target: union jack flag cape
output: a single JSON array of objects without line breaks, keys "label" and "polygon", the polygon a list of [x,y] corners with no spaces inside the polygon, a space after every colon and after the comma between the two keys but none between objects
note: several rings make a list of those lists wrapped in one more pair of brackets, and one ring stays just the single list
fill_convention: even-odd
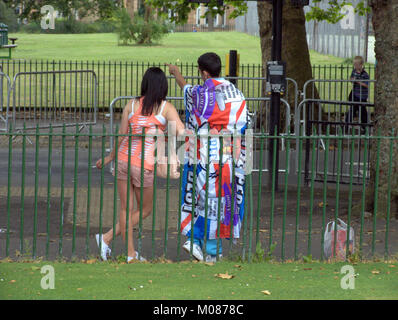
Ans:
[{"label": "union jack flag cape", "polygon": [[[243,220],[245,203],[245,171],[246,149],[244,136],[248,123],[248,117],[245,99],[242,93],[230,82],[222,78],[212,78],[205,81],[204,85],[185,85],[184,90],[184,101],[186,113],[186,129],[193,133],[197,132],[197,151],[195,155],[195,137],[186,138],[182,190],[181,221],[181,231],[183,235],[191,237],[192,211],[192,201],[194,195],[194,212],[193,216],[194,238],[204,239],[205,233],[205,210],[206,190],[208,191],[207,222],[207,239],[226,238],[231,238],[231,220],[233,221],[232,238],[239,238],[241,226]],[[220,156],[220,133],[223,137],[222,168],[221,190],[219,190]],[[207,158],[209,158],[209,179],[207,186],[206,182]],[[211,133],[210,144],[210,151],[208,157],[208,133]],[[194,174],[196,178],[195,188],[193,188]],[[219,205],[219,191],[221,191],[221,200]],[[196,172],[194,172],[194,161],[196,161]],[[219,231],[218,228],[218,215],[220,220]],[[240,138],[231,134],[236,133]],[[220,204],[220,213],[217,211]],[[233,177],[233,165],[235,174]]]}]

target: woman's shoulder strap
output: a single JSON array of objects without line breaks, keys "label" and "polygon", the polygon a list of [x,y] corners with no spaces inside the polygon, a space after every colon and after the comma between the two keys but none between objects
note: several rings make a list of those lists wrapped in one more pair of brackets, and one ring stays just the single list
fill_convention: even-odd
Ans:
[{"label": "woman's shoulder strap", "polygon": [[133,98],[131,104],[131,110],[130,114],[133,115],[134,113],[134,107],[136,100],[136,98]]},{"label": "woman's shoulder strap", "polygon": [[161,115],[163,111],[167,101],[165,99],[162,104],[159,112],[158,115]]}]

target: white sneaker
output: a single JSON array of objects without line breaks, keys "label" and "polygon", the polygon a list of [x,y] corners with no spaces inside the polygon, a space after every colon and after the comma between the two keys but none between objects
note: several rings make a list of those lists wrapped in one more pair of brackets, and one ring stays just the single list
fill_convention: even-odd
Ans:
[{"label": "white sneaker", "polygon": [[[111,254],[111,250],[107,244],[103,241],[103,235],[101,235],[101,256],[102,260],[106,261],[107,260],[107,256]],[[98,234],[96,234],[96,241],[99,248],[100,246],[100,235]]]},{"label": "white sneaker", "polygon": [[135,257],[128,256],[127,258],[127,262],[130,263],[130,261],[135,260],[139,260],[137,261],[143,262],[148,261],[143,257],[138,255],[140,254],[136,251],[136,253]]},{"label": "white sneaker", "polygon": [[[206,255],[206,260],[205,258],[206,263],[216,263],[217,261],[217,259],[216,255]],[[222,258],[222,254],[219,254],[219,260],[218,260],[219,262]]]},{"label": "white sneaker", "polygon": [[[203,254],[202,250],[199,245],[198,245],[194,243],[193,245],[192,254],[198,261],[203,261]],[[186,251],[190,254],[191,242],[190,240],[189,240],[184,243],[183,248]]]}]

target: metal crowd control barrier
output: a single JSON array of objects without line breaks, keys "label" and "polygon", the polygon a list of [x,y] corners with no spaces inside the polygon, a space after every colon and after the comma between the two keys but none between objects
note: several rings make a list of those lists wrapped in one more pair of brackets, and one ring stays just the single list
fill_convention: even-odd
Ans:
[{"label": "metal crowd control barrier", "polygon": [[[347,183],[350,176],[349,158],[353,152],[355,170],[353,174],[353,184],[361,184],[363,177],[369,179],[369,170],[370,148],[364,148],[366,138],[365,133],[371,135],[373,126],[369,112],[365,109],[374,108],[374,102],[357,101],[340,98],[349,95],[349,84],[353,82],[352,80],[310,80],[305,83],[303,91],[304,95],[304,99],[300,103],[297,108],[294,121],[295,125],[295,135],[298,136],[302,135],[310,137],[316,135],[344,136],[349,138],[342,140],[342,151],[340,155],[341,159],[337,159],[336,145],[326,146],[324,139],[319,139],[317,146],[310,150],[310,139],[306,139],[305,144],[305,166],[304,170],[305,180],[308,185],[310,170],[309,166],[310,155],[314,157],[316,161],[314,176],[314,181],[323,181],[325,174],[328,182],[335,182],[340,179],[340,183]],[[373,101],[373,94],[369,84],[376,82],[373,80],[354,80],[358,82],[368,82],[370,100]],[[329,160],[326,166],[320,159],[327,150],[329,153]],[[316,82],[322,85],[317,87],[320,98],[315,98],[314,89]],[[359,135],[360,139],[355,139],[355,144],[352,149],[350,136]],[[308,96],[308,87],[312,85],[312,95]],[[366,122],[362,117],[362,112],[366,112]],[[353,116],[358,113],[358,121],[354,121]],[[336,165],[341,162],[340,168]]]},{"label": "metal crowd control barrier", "polygon": [[[266,97],[267,98],[245,98],[248,105],[249,114],[251,123],[256,123],[257,121],[258,113],[262,118],[264,115],[267,124],[268,115],[270,106],[270,98]],[[281,98],[281,103],[285,106],[286,110],[286,117],[284,130],[281,132],[282,140],[282,150],[286,149],[285,148],[285,140],[283,137],[289,134],[291,118],[291,111],[289,103],[285,100]],[[124,100],[128,100],[133,99],[138,97],[136,96],[120,96],[113,99],[109,107],[110,127],[110,133],[114,134],[114,105],[118,102]],[[266,103],[266,107],[265,114],[261,113],[257,110],[253,110],[249,104],[253,102]],[[182,101],[185,99],[182,97],[167,97],[166,99],[169,101]],[[113,148],[114,144],[114,138],[112,134],[110,137],[110,149],[106,151],[110,152]],[[256,133],[260,133],[260,128],[255,126],[251,126],[255,134]],[[262,167],[261,171],[266,172],[270,170],[266,167]],[[259,163],[256,160],[256,154],[253,158],[254,163]],[[259,171],[259,168],[253,168],[253,171]],[[284,172],[284,169],[280,169],[279,172]],[[111,172],[113,169],[113,164],[111,167]],[[268,133],[262,133],[266,135]]]},{"label": "metal crowd control barrier", "polygon": [[0,131],[8,131],[9,119],[9,105],[10,99],[11,81],[8,75],[0,71]]},{"label": "metal crowd control barrier", "polygon": [[[298,104],[295,114],[295,134],[299,135],[299,129],[301,124],[306,128],[306,119],[309,116],[312,121],[319,121],[319,124],[347,124],[345,117],[349,107],[354,105],[370,107],[374,107],[374,84],[375,80],[355,80],[356,82],[369,84],[367,101],[358,102],[352,95],[350,100],[350,92],[352,89],[351,85],[354,80],[335,80],[311,79],[304,84],[303,91],[303,100],[299,105],[304,105],[303,110],[304,116],[301,117]],[[317,103],[319,106],[317,115],[314,114],[314,108],[312,108],[312,114],[307,116],[306,113],[306,102]],[[360,121],[348,123],[348,125],[357,126]],[[360,107],[359,114],[359,119],[361,119],[362,111]],[[316,88],[319,96],[315,96]],[[362,94],[362,88],[360,85],[360,94]],[[311,91],[311,95],[307,94]],[[319,131],[320,135],[323,132]]]},{"label": "metal crowd control barrier", "polygon": [[96,124],[97,118],[97,78],[95,72],[91,70],[71,70],[67,71],[49,71],[27,72],[20,72],[15,75],[13,81],[11,88],[11,100],[13,128],[19,130],[24,129],[22,124],[26,124],[26,129],[33,129],[37,127],[44,128],[53,127],[68,126],[72,126],[79,125],[81,129],[87,125]]}]

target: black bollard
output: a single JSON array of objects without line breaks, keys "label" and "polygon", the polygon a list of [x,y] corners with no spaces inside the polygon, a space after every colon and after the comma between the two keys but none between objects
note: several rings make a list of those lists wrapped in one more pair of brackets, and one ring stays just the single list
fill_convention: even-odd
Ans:
[{"label": "black bollard", "polygon": [[[237,50],[230,50],[229,55],[229,74],[226,76],[233,77],[237,77],[238,65],[238,57]],[[236,85],[236,79],[230,79],[229,81],[235,85]]]}]

